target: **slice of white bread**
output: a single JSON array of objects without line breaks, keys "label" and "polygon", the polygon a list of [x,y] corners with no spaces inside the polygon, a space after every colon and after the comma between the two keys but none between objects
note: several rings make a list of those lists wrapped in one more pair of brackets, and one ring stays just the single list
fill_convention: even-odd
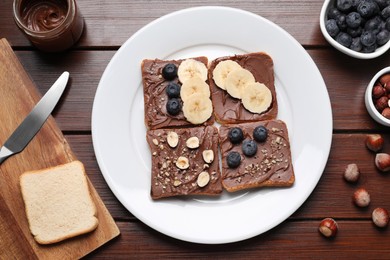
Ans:
[{"label": "slice of white bread", "polygon": [[79,160],[61,165],[45,169],[23,173],[20,178],[20,182],[23,199],[31,233],[39,244],[51,244],[92,231],[97,227],[98,223],[96,208],[90,194],[83,164]]}]

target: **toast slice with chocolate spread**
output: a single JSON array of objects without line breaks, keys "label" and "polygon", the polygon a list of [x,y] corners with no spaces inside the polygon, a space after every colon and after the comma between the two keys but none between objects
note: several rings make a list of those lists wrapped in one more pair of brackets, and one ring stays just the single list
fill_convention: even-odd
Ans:
[{"label": "toast slice with chocolate spread", "polygon": [[210,63],[208,76],[211,89],[214,113],[217,122],[224,124],[232,124],[265,120],[276,119],[278,111],[278,105],[274,82],[274,66],[272,58],[267,54],[263,52],[256,52],[254,53],[244,54],[217,58]]},{"label": "toast slice with chocolate spread", "polygon": [[214,122],[214,117],[212,111],[212,106],[210,88],[207,75],[208,71],[208,59],[204,56],[177,60],[146,59],[142,61],[141,67],[143,87],[145,125],[149,129],[154,129],[176,127],[183,127],[207,125],[212,125]]},{"label": "toast slice with chocolate spread", "polygon": [[149,145],[152,156],[151,165],[151,198],[156,199],[167,197],[185,195],[219,195],[222,191],[221,177],[219,167],[218,144],[218,131],[216,127],[212,126],[200,127],[151,130],[147,132],[146,138]]},{"label": "toast slice with chocolate spread", "polygon": [[260,187],[285,187],[293,185],[295,178],[292,162],[288,132],[286,125],[282,120],[269,120],[263,121],[221,126],[219,130],[219,140],[222,158],[222,182],[223,186],[227,191],[232,192],[245,189]]}]

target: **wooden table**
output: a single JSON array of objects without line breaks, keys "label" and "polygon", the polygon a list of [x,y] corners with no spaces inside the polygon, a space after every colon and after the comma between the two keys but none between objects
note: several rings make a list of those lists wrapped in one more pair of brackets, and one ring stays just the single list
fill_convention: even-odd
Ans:
[{"label": "wooden table", "polygon": [[[375,207],[384,207],[390,210],[390,173],[382,174],[374,167],[374,154],[366,149],[364,142],[367,133],[382,133],[385,139],[384,151],[390,152],[390,129],[381,126],[373,121],[366,111],[363,99],[366,85],[378,70],[390,65],[390,52],[377,59],[369,60],[359,60],[346,56],[333,48],[324,40],[319,27],[319,16],[322,0],[302,1],[289,0],[275,1],[157,1],[127,1],[79,0],[78,4],[85,19],[86,26],[83,36],[77,45],[66,53],[46,54],[36,50],[18,29],[13,21],[11,0],[2,0],[0,4],[0,37],[8,40],[27,71],[43,94],[62,71],[67,70],[72,74],[72,78],[62,100],[53,113],[56,120],[78,158],[83,161],[92,182],[121,230],[120,236],[92,253],[86,258],[204,258],[208,257],[227,258],[302,258],[309,257],[332,258],[364,258],[381,259],[390,257],[390,228],[381,230],[373,226],[370,214]],[[203,245],[184,242],[166,236],[146,226],[125,209],[114,196],[104,180],[94,154],[91,135],[91,112],[96,88],[105,68],[121,44],[139,29],[155,19],[170,12],[189,7],[203,5],[222,5],[244,9],[262,16],[281,26],[301,43],[318,66],[327,86],[333,111],[333,139],[329,159],[321,179],[308,200],[290,217],[276,228],[248,240],[226,245]],[[333,239],[326,239],[317,232],[320,220],[326,217],[334,217],[339,225],[339,234]],[[372,204],[366,209],[358,208],[351,203],[352,192],[359,187],[365,187],[371,194]],[[348,163],[357,163],[362,173],[359,183],[355,185],[348,184],[342,178],[343,171]]]}]

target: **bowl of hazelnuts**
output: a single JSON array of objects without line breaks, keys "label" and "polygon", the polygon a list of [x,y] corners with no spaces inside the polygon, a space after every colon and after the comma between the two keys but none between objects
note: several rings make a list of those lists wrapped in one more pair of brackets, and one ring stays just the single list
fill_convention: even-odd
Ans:
[{"label": "bowl of hazelnuts", "polygon": [[390,67],[386,67],[378,72],[372,79],[368,85],[365,94],[365,104],[369,114],[374,120],[383,125],[390,127]]}]

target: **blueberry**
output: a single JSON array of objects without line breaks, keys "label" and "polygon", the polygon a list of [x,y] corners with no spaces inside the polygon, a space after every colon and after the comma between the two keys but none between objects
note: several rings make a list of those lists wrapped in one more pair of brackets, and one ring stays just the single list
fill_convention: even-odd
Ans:
[{"label": "blueberry", "polygon": [[352,8],[356,10],[358,6],[360,3],[361,2],[364,0],[353,0],[352,3]]},{"label": "blueberry", "polygon": [[385,30],[386,28],[389,32],[390,30],[390,19],[389,17],[386,21],[385,26]]},{"label": "blueberry", "polygon": [[175,64],[169,63],[165,65],[162,70],[162,75],[166,80],[170,80],[174,79],[177,75],[177,66]]},{"label": "blueberry", "polygon": [[370,46],[374,45],[376,41],[376,37],[374,33],[371,31],[364,31],[360,37],[361,42],[363,46]]},{"label": "blueberry", "polygon": [[350,46],[352,41],[352,37],[348,34],[343,32],[341,32],[335,37],[337,38],[335,38],[337,42],[346,47],[349,47]]},{"label": "blueberry", "polygon": [[181,109],[181,103],[179,99],[177,98],[172,98],[170,99],[169,99],[166,105],[167,112],[171,115],[176,115],[180,113]]},{"label": "blueberry", "polygon": [[385,19],[389,18],[390,16],[390,6],[388,6],[381,11],[381,16]]},{"label": "blueberry", "polygon": [[242,144],[242,150],[243,152],[246,156],[251,157],[255,155],[257,151],[257,143],[253,140],[245,140]]},{"label": "blueberry", "polygon": [[255,128],[253,132],[253,136],[256,141],[260,142],[264,142],[266,140],[268,133],[267,129],[263,126],[259,126]]},{"label": "blueberry", "polygon": [[337,9],[343,12],[345,12],[351,9],[353,2],[352,0],[337,0],[336,5]]},{"label": "blueberry", "polygon": [[327,15],[328,19],[336,19],[340,14],[341,16],[341,12],[336,8],[335,7],[331,7],[328,11]]},{"label": "blueberry", "polygon": [[239,153],[233,151],[228,154],[226,160],[227,158],[227,164],[229,168],[236,168],[240,165],[241,159],[241,157]]},{"label": "blueberry", "polygon": [[363,46],[363,48],[361,52],[366,53],[371,53],[375,51],[377,47],[377,46],[378,45],[374,44],[370,46]]},{"label": "blueberry", "polygon": [[228,136],[231,143],[235,144],[239,143],[244,139],[243,132],[240,127],[233,127],[235,128],[231,128],[228,133]]},{"label": "blueberry", "polygon": [[388,7],[388,0],[373,0],[376,2],[380,9],[382,9],[386,7],[387,5]]},{"label": "blueberry", "polygon": [[361,1],[357,8],[358,13],[363,17],[368,18],[372,17],[373,16],[379,12],[379,8],[377,4],[372,0],[365,0]]},{"label": "blueberry", "polygon": [[366,22],[364,28],[364,30],[368,31],[372,31],[375,34],[377,34],[380,30],[381,25],[382,21],[380,17],[379,19],[379,16],[376,16]]},{"label": "blueberry", "polygon": [[338,26],[341,31],[342,29],[342,31],[347,29],[346,16],[345,14],[341,14],[341,16],[340,14],[336,20]]},{"label": "blueberry", "polygon": [[346,17],[346,22],[349,28],[358,28],[360,25],[362,21],[361,16],[359,13],[355,12],[350,12]]},{"label": "blueberry", "polygon": [[169,82],[167,87],[166,88],[166,94],[167,94],[169,98],[176,98],[180,96],[180,85],[176,83],[172,82]]},{"label": "blueberry", "polygon": [[380,46],[385,44],[389,41],[390,37],[390,32],[387,30],[383,30],[379,32],[376,36],[376,43]]},{"label": "blueberry", "polygon": [[352,39],[352,44],[351,42],[350,48],[351,50],[359,52],[361,51],[363,47],[360,41],[360,37],[356,37]]},{"label": "blueberry", "polygon": [[331,37],[335,37],[340,31],[338,26],[336,20],[332,19],[326,21],[325,26],[327,31]]},{"label": "blueberry", "polygon": [[355,29],[349,28],[347,28],[347,32],[352,38],[360,36],[363,30],[361,27],[359,27]]}]

